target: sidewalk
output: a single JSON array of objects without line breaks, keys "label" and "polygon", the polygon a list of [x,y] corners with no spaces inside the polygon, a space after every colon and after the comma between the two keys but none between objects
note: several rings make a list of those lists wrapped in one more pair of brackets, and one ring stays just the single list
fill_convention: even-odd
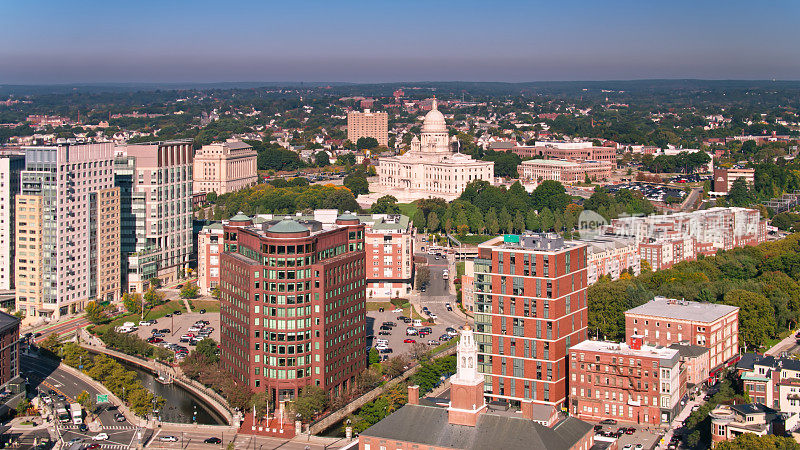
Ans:
[{"label": "sidewalk", "polygon": [[788,351],[792,347],[797,344],[797,339],[795,336],[795,331],[793,331],[788,336],[779,342],[769,349],[765,351],[765,355],[777,355],[784,351]]}]

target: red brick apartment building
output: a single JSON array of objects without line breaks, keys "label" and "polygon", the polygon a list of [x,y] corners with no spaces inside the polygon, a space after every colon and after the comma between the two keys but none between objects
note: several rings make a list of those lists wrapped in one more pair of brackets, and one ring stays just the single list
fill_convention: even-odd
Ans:
[{"label": "red brick apartment building", "polygon": [[475,336],[478,346],[478,368],[485,376],[485,394],[491,398],[508,401],[516,406],[523,400],[559,407],[566,404],[568,371],[567,356],[570,347],[586,339],[588,319],[587,298],[587,244],[566,240],[554,234],[525,234],[498,237],[479,245],[479,258],[474,260]]},{"label": "red brick apartment building", "polygon": [[257,392],[268,391],[272,401],[294,398],[304,386],[316,385],[337,395],[351,387],[357,374],[366,367],[366,336],[364,227],[355,216],[347,214],[338,217],[335,223],[326,224],[313,220],[284,219],[267,221],[258,225],[230,220],[224,227],[224,251],[221,256],[221,358],[235,378]]},{"label": "red brick apartment building", "polygon": [[0,311],[0,391],[10,381],[19,376],[20,370],[19,332],[21,319]]},{"label": "red brick apartment building", "polygon": [[678,349],[642,345],[641,336],[632,336],[629,344],[587,340],[570,348],[570,391],[571,413],[585,420],[615,419],[620,421],[654,425],[669,424],[680,411],[680,402],[686,390],[686,372],[682,369]]},{"label": "red brick apartment building", "polygon": [[626,336],[642,335],[645,344],[660,346],[668,346],[675,343],[686,342],[709,349],[709,370],[713,372],[736,358],[739,350],[738,321],[739,308],[722,304],[695,302],[657,297],[649,302],[625,312]]}]

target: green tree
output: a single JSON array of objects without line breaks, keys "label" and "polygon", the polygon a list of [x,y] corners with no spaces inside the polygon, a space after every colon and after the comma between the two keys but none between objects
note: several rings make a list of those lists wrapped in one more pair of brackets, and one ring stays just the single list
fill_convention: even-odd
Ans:
[{"label": "green tree", "polygon": [[346,167],[350,167],[356,165],[356,156],[352,153],[343,153],[345,154],[338,155],[336,163],[338,165],[342,165]]},{"label": "green tree", "polygon": [[186,299],[190,299],[197,298],[199,294],[199,287],[194,282],[190,282],[184,284],[180,291],[180,297]]},{"label": "green tree", "polygon": [[739,307],[739,334],[740,338],[750,349],[757,349],[771,337],[775,335],[776,324],[774,311],[769,301],[765,296],[761,294],[740,289],[732,289],[725,294],[724,299],[726,304]]},{"label": "green tree", "polygon": [[459,234],[467,234],[469,231],[469,226],[467,217],[466,212],[461,208],[456,215],[454,220],[454,224],[456,229]]},{"label": "green tree", "polygon": [[324,151],[320,151],[314,154],[315,164],[319,167],[323,167],[331,165],[330,160],[328,153]]},{"label": "green tree", "polygon": [[60,339],[58,333],[51,333],[42,341],[37,345],[41,348],[52,353],[56,353],[60,345]]},{"label": "green tree", "polygon": [[327,405],[327,396],[324,390],[315,386],[306,386],[301,392],[292,404],[293,411],[300,416],[301,421],[307,422],[313,419],[316,414],[324,411]]},{"label": "green tree", "polygon": [[726,197],[729,203],[734,206],[747,206],[751,204],[754,199],[744,178],[738,178],[733,183]]},{"label": "green tree", "polygon": [[269,392],[258,392],[253,395],[250,400],[249,409],[251,410],[255,407],[256,414],[260,417],[262,417],[268,413],[269,409]]},{"label": "green tree", "polygon": [[94,399],[92,397],[87,391],[83,390],[75,399],[86,411],[91,411],[94,409],[95,405]]},{"label": "green tree", "polygon": [[162,287],[162,280],[156,277],[153,278],[152,278],[148,281],[150,288],[158,289]]},{"label": "green tree", "polygon": [[381,197],[373,204],[371,208],[371,212],[377,214],[399,214],[400,210],[397,204],[397,198],[390,195],[386,195]]},{"label": "green tree", "polygon": [[541,228],[543,232],[551,231],[555,226],[555,217],[552,211],[546,206],[540,213],[540,218]]},{"label": "green tree", "polygon": [[414,225],[420,232],[425,229],[426,225],[425,214],[421,209],[417,209],[414,213],[413,218],[412,216],[412,221]]},{"label": "green tree", "polygon": [[540,219],[538,215],[534,209],[529,209],[527,213],[525,223],[528,230],[535,231],[540,231],[541,225]]},{"label": "green tree", "polygon": [[500,229],[498,218],[494,208],[490,208],[486,216],[485,222],[487,229],[491,235],[497,235]]},{"label": "green tree", "polygon": [[378,140],[373,137],[360,137],[356,143],[356,147],[361,150],[368,149],[373,149],[379,146]]},{"label": "green tree", "polygon": [[203,355],[206,359],[208,361],[213,364],[219,361],[219,351],[217,342],[210,338],[206,338],[199,342],[197,344],[195,351]]},{"label": "green tree", "polygon": [[18,416],[22,416],[26,414],[31,405],[30,401],[27,398],[23,398],[17,405],[15,409],[17,417]]},{"label": "green tree", "polygon": [[427,222],[428,228],[430,231],[435,231],[439,230],[440,222],[437,214],[435,211],[431,211],[428,216],[427,218]]},{"label": "green tree", "polygon": [[514,228],[515,232],[521,233],[525,231],[526,225],[525,219],[522,214],[521,210],[517,210],[514,220]]},{"label": "green tree", "polygon": [[124,293],[122,298],[122,302],[124,306],[129,313],[138,314],[142,312],[142,299],[139,293]]},{"label": "green tree", "polygon": [[219,287],[220,286],[214,286],[211,290],[211,296],[216,299],[219,300],[221,297],[221,291]]},{"label": "green tree", "polygon": [[84,309],[87,319],[89,320],[94,324],[99,324],[104,322],[108,320],[106,313],[106,308],[100,304],[96,301],[91,301],[86,304]]},{"label": "green tree", "polygon": [[[751,433],[742,433],[732,440],[720,442],[714,447],[717,450],[800,450],[800,445],[793,438],[784,436],[778,436],[769,434],[761,436]],[[745,141],[749,143],[754,141]]]},{"label": "green tree", "polygon": [[375,364],[380,362],[380,355],[375,347],[371,348],[370,349],[368,357],[368,361],[369,365]]},{"label": "green tree", "polygon": [[343,185],[349,189],[355,197],[356,196],[369,193],[369,183],[363,175],[356,173],[347,176],[343,181]]}]

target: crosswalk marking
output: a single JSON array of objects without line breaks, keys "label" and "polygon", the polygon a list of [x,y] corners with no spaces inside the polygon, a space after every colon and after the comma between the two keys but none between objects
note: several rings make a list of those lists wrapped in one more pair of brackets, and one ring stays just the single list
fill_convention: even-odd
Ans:
[{"label": "crosswalk marking", "polygon": [[136,429],[136,427],[130,426],[126,426],[118,425],[106,426],[104,425],[100,427],[104,430],[132,430]]}]

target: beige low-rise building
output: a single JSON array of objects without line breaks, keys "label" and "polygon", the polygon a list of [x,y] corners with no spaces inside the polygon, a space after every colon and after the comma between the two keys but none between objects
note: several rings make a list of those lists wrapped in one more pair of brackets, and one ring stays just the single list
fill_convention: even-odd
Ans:
[{"label": "beige low-rise building", "polygon": [[207,193],[214,192],[219,195],[235,191],[252,185],[257,182],[257,152],[247,143],[232,139],[225,142],[208,144],[202,147],[194,156],[193,175],[193,193]]},{"label": "beige low-rise building", "polygon": [[612,163],[605,161],[578,161],[556,160],[535,159],[524,161],[518,165],[518,172],[520,179],[528,181],[535,181],[552,180],[564,183],[574,183],[583,182],[588,178],[591,180],[607,180],[611,175]]}]

